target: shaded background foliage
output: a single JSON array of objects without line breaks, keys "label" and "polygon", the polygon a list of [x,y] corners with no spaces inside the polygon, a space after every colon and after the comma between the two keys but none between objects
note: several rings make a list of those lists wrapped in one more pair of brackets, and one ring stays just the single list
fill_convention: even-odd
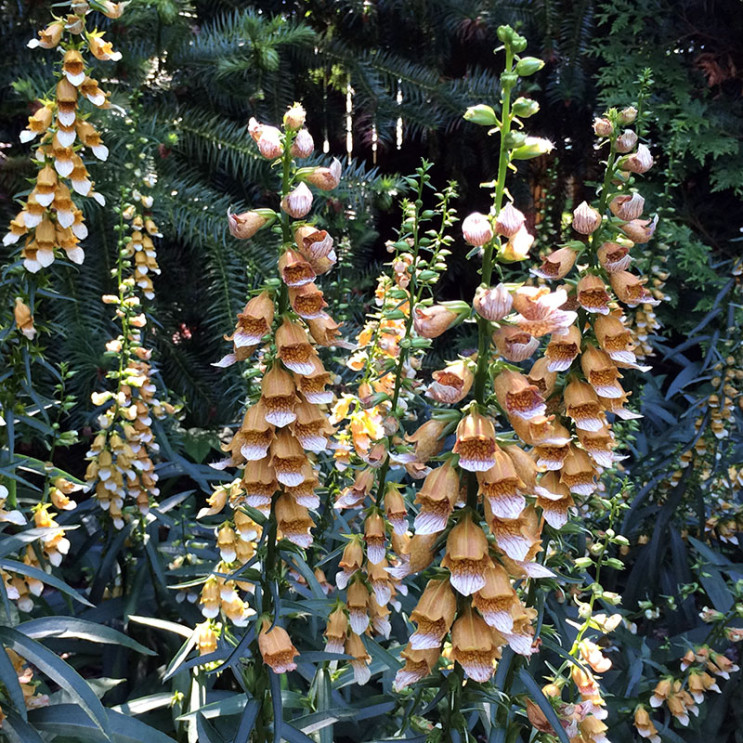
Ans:
[{"label": "shaded background foliage", "polygon": [[[616,587],[632,610],[644,600],[663,607],[660,625],[639,623],[655,654],[701,633],[698,599],[691,595],[669,604],[679,585],[699,580],[710,603],[726,612],[730,599],[729,585],[741,575],[735,544],[721,543],[708,555],[704,542],[710,481],[743,460],[740,411],[735,411],[729,438],[715,449],[708,477],[705,464],[687,469],[675,483],[680,457],[698,448],[697,418],[709,422],[709,399],[720,366],[741,343],[731,268],[740,254],[743,184],[743,15],[738,2],[614,0],[485,2],[444,0],[405,2],[200,2],[135,0],[107,33],[126,54],[107,81],[115,105],[126,106],[131,91],[138,91],[140,112],[133,139],[123,110],[104,119],[112,166],[97,170],[97,189],[114,198],[117,183],[108,179],[144,141],[157,144],[156,217],[165,235],[158,249],[162,271],[153,312],[162,383],[186,401],[183,428],[214,431],[235,421],[246,389],[238,369],[216,370],[209,365],[223,354],[222,340],[269,259],[262,236],[242,244],[228,238],[224,216],[228,207],[273,206],[268,165],[258,155],[247,137],[247,117],[277,122],[290,102],[302,100],[318,150],[346,157],[349,124],[353,140],[340,190],[318,204],[317,214],[346,248],[329,292],[348,303],[348,328],[361,317],[397,216],[391,206],[404,187],[398,174],[412,171],[423,156],[434,161],[434,181],[458,180],[461,214],[488,206],[479,184],[492,178],[495,152],[485,132],[460,118],[466,106],[492,98],[497,86],[496,29],[501,23],[514,23],[530,41],[530,51],[548,61],[529,93],[542,104],[531,130],[557,143],[552,159],[523,165],[513,196],[540,234],[555,245],[564,235],[563,213],[591,193],[600,161],[589,125],[598,111],[636,99],[639,78],[650,69],[645,127],[657,164],[642,189],[651,209],[662,213],[656,240],[668,245],[666,301],[658,310],[664,338],[656,337],[655,377],[642,393],[643,422],[632,431],[632,509],[621,532],[636,539],[630,559],[634,567],[616,578]],[[52,360],[66,360],[79,373],[70,381],[78,402],[69,417],[77,427],[90,423],[89,395],[106,373],[101,339],[113,335],[108,313],[98,298],[111,289],[115,245],[112,212],[95,208],[85,215],[91,227],[83,269],[53,268],[52,288],[71,301],[57,301],[48,344]],[[0,2],[0,29],[4,53],[0,61],[0,208],[7,219],[30,171],[25,148],[17,144],[17,135],[50,77],[53,54],[28,53],[24,45],[47,20],[47,4]],[[467,273],[462,252],[453,256],[442,293],[449,298],[473,295],[475,278]],[[732,737],[738,713],[727,695],[719,699],[705,731]],[[628,675],[647,647],[627,632],[621,637]],[[195,432],[173,436],[177,451],[205,458]],[[657,256],[652,245],[640,265],[649,273]],[[740,484],[730,482],[729,498],[740,500]],[[618,687],[632,693],[631,678],[619,678]]]}]

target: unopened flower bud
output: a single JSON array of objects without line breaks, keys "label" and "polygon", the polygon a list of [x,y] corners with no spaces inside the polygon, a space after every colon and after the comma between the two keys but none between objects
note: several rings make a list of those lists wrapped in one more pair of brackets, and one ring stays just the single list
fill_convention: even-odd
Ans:
[{"label": "unopened flower bud", "polygon": [[612,134],[613,130],[613,125],[608,119],[604,118],[594,118],[593,129],[595,134],[600,137],[608,137]]},{"label": "unopened flower bud", "polygon": [[624,159],[620,166],[622,170],[637,174],[642,174],[651,169],[654,161],[650,151],[647,146],[640,144],[635,154],[631,155]]},{"label": "unopened flower bud", "polygon": [[631,106],[625,108],[621,111],[619,115],[619,119],[620,123],[625,124],[632,124],[636,120],[638,112],[636,108]]},{"label": "unopened flower bud", "polygon": [[499,234],[509,238],[513,237],[525,223],[525,217],[523,213],[517,209],[509,202],[501,210],[497,216],[495,224],[495,231]]},{"label": "unopened flower bud", "polygon": [[311,155],[314,149],[314,141],[310,133],[307,129],[300,129],[297,133],[295,137],[290,150],[293,157],[303,159]]},{"label": "unopened flower bud", "polygon": [[543,138],[528,136],[523,146],[517,148],[510,153],[513,160],[526,160],[535,158],[550,153],[554,148],[554,144],[548,140]]},{"label": "unopened flower bud", "polygon": [[324,191],[329,191],[334,189],[339,185],[342,172],[342,167],[340,161],[335,157],[329,167],[313,167],[303,168],[296,172],[296,176],[299,180],[308,182],[317,188]]},{"label": "unopened flower bud", "polygon": [[306,216],[310,211],[312,207],[313,196],[309,188],[304,182],[300,182],[292,191],[282,198],[281,203],[281,209],[295,219],[300,219]]},{"label": "unopened flower bud", "polygon": [[543,60],[533,57],[524,57],[516,64],[516,73],[521,77],[527,77],[532,75],[539,71],[544,67],[545,63]]},{"label": "unopened flower bud", "polygon": [[572,223],[573,229],[582,234],[589,235],[596,231],[601,226],[601,216],[599,212],[584,201],[574,210]]},{"label": "unopened flower bud", "polygon": [[281,133],[279,129],[275,127],[260,124],[254,117],[249,120],[248,130],[251,136],[256,143],[262,156],[268,159],[275,159],[279,157],[283,154],[283,145],[281,139]]},{"label": "unopened flower bud", "polygon": [[513,102],[512,110],[515,115],[521,118],[528,118],[536,114],[540,109],[538,102],[534,100],[520,97]]},{"label": "unopened flower bud", "polygon": [[478,212],[474,212],[465,218],[462,224],[462,230],[465,241],[469,244],[475,246],[483,246],[492,240],[494,233],[489,218],[485,215]]},{"label": "unopened flower bud", "polygon": [[478,125],[492,127],[497,126],[498,122],[496,115],[492,107],[484,104],[480,104],[468,108],[464,115],[464,119]]},{"label": "unopened flower bud", "polygon": [[417,334],[425,338],[436,338],[442,334],[451,327],[462,321],[469,313],[469,306],[462,302],[449,302],[422,308],[416,306],[415,311],[414,327]]},{"label": "unopened flower bud", "polygon": [[283,121],[285,128],[294,131],[301,129],[304,125],[306,117],[306,112],[300,103],[294,103],[292,107],[290,107],[284,115]]},{"label": "unopened flower bud", "polygon": [[610,202],[609,207],[612,213],[617,217],[625,221],[630,221],[639,218],[643,211],[645,200],[639,193],[633,193],[631,194],[622,194],[618,195]]},{"label": "unopened flower bud", "polygon": [[228,220],[228,227],[231,234],[238,239],[248,239],[255,235],[258,231],[271,223],[276,218],[273,210],[263,209],[245,212],[239,215],[233,214],[228,210],[227,214]]},{"label": "unopened flower bud", "polygon": [[617,139],[615,145],[617,152],[623,153],[627,153],[633,150],[637,143],[638,139],[637,134],[632,130],[626,129]]},{"label": "unopened flower bud", "polygon": [[511,294],[505,285],[501,283],[494,287],[489,287],[481,286],[477,288],[473,304],[475,309],[478,314],[485,319],[492,322],[496,322],[502,320],[511,310],[513,300]]}]

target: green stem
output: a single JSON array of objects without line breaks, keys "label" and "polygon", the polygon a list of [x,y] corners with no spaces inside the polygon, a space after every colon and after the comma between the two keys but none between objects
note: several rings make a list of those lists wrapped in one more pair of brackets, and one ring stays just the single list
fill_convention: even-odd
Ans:
[{"label": "green stem", "polygon": [[[414,311],[422,295],[422,288],[419,289],[417,279],[417,266],[420,248],[419,240],[420,226],[420,211],[422,207],[423,183],[423,175],[418,183],[418,192],[415,204],[412,230],[413,248],[413,258],[410,269],[411,278],[408,287],[408,313],[405,326],[404,341],[410,341],[414,320]],[[396,412],[402,385],[405,363],[408,359],[410,347],[407,343],[400,346],[400,352],[395,370],[395,383],[390,403],[392,415],[396,418]],[[391,462],[391,456],[389,450],[391,443],[391,437],[387,437],[387,453],[378,477],[377,490],[375,500],[376,506],[380,507],[383,498]]]},{"label": "green stem", "polygon": [[[511,126],[511,92],[513,83],[509,81],[513,73],[514,54],[510,48],[506,46],[506,64],[503,79],[510,82],[503,84],[501,115],[501,127],[499,147],[499,162],[494,201],[495,215],[499,213],[502,207],[507,169],[510,162],[510,155],[507,145],[507,139]],[[491,338],[491,327],[489,321],[478,316],[477,320],[478,332],[478,354],[474,385],[475,400],[480,406],[484,405],[488,373],[488,366]],[[482,274],[483,285],[490,287],[494,265],[494,251],[497,240],[492,240],[484,248]]]},{"label": "green stem", "polygon": [[599,266],[597,250],[600,243],[599,239],[604,231],[604,223],[603,218],[608,206],[608,199],[615,170],[615,165],[617,157],[617,153],[615,148],[616,142],[616,132],[611,134],[610,145],[610,153],[607,159],[606,169],[601,189],[598,210],[602,218],[602,223],[599,228],[591,235],[589,245],[592,264],[597,267]]}]

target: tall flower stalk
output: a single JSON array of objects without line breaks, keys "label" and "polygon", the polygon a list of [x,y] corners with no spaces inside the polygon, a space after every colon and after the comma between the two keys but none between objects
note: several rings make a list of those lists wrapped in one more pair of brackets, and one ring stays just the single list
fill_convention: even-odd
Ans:
[{"label": "tall flower stalk", "polygon": [[152,276],[160,273],[153,238],[162,237],[152,217],[153,197],[149,192],[154,184],[154,175],[143,176],[140,187],[123,186],[120,194],[116,274],[117,294],[103,295],[103,302],[114,307],[121,329],[120,334],[106,344],[106,354],[115,361],[106,377],[114,382],[111,389],[93,393],[91,401],[102,409],[98,416],[100,428],[89,449],[86,479],[99,505],[107,515],[115,529],[122,529],[131,516],[126,510],[129,505],[144,517],[159,493],[158,480],[153,458],[159,450],[151,425],[153,418],[160,419],[176,411],[170,403],[158,399],[156,386],[152,378],[151,351],[145,344],[144,332],[147,325],[146,303],[155,298]]},{"label": "tall flower stalk", "polygon": [[[276,676],[295,669],[298,652],[281,622],[281,597],[289,576],[289,555],[311,547],[315,522],[310,512],[319,508],[321,481],[317,460],[329,449],[329,438],[333,430],[326,407],[335,397],[326,387],[331,380],[317,349],[342,344],[337,324],[325,310],[327,305],[315,279],[333,268],[337,258],[332,237],[309,221],[314,198],[311,188],[331,192],[340,182],[341,166],[336,159],[328,166],[301,167],[297,161],[309,157],[314,147],[302,107],[296,104],[287,111],[281,128],[250,120],[248,130],[262,156],[275,163],[280,176],[279,209],[262,208],[228,216],[229,230],[236,239],[249,239],[262,229],[273,228],[277,244],[276,276],[269,276],[238,317],[234,332],[229,338],[234,350],[216,364],[224,367],[255,356],[262,372],[260,394],[250,402],[239,429],[224,447],[229,456],[216,466],[240,468],[242,477],[216,489],[199,518],[213,517],[230,508],[215,530],[221,559],[203,585],[199,606],[206,620],[199,633],[208,640],[201,649],[208,653],[221,635],[230,643],[236,642],[233,626],[247,626],[265,666],[252,669],[244,681],[262,704],[256,730],[265,730],[272,718],[271,692]],[[260,571],[251,571],[249,580],[240,577],[260,560]],[[222,614],[231,624],[213,622]]]},{"label": "tall flower stalk", "polygon": [[[87,236],[87,227],[74,195],[93,198],[101,205],[105,205],[105,198],[96,191],[83,157],[91,153],[97,160],[106,161],[109,152],[85,109],[86,104],[100,109],[108,107],[108,97],[89,74],[90,68],[86,53],[101,61],[118,61],[121,57],[104,38],[102,33],[88,28],[89,15],[94,9],[86,2],[69,2],[69,13],[52,21],[28,46],[61,51],[62,57],[56,72],[56,82],[53,92],[38,102],[38,107],[20,136],[22,142],[39,142],[33,157],[37,172],[30,192],[4,238],[5,246],[24,240],[21,254],[26,270],[35,273],[50,265],[61,255],[77,265],[84,261],[84,252],[79,243]],[[95,9],[112,18],[120,17],[124,4],[93,3]]]},{"label": "tall flower stalk", "polygon": [[[514,273],[515,264],[526,260],[534,239],[527,230],[525,216],[510,199],[506,179],[515,162],[547,154],[553,145],[522,132],[523,121],[538,111],[537,103],[515,93],[520,80],[541,68],[540,60],[521,56],[527,42],[507,26],[499,29],[505,60],[499,109],[484,104],[471,108],[464,117],[499,136],[499,159],[490,214],[471,213],[461,224],[465,240],[472,246],[469,257],[482,256],[481,284],[472,303],[479,343],[476,357],[455,362],[463,383],[448,402],[460,403],[453,450],[437,455],[442,464],[430,473],[417,498],[422,507],[416,519],[416,537],[434,535],[416,569],[436,563],[440,547],[445,551],[410,617],[416,626],[402,657],[407,661],[395,680],[399,689],[425,676],[436,666],[441,651],[457,663],[459,678],[485,684],[496,674],[498,691],[510,696],[521,661],[540,649],[534,627],[539,580],[554,577],[545,560],[550,540],[565,526],[578,504],[588,504],[596,491],[600,474],[616,463],[609,419],[634,417],[624,406],[627,396],[619,384],[619,367],[640,369],[632,352],[633,345],[619,312],[619,301],[631,306],[656,301],[628,269],[630,246],[650,239],[655,221],[641,219],[642,199],[631,190],[631,173],[643,173],[653,164],[647,148],[616,129],[620,122],[631,119],[632,111],[610,112],[604,135],[608,145],[607,169],[597,208],[582,203],[574,212],[573,228],[580,236],[547,255],[528,283]],[[584,687],[585,703],[572,723],[584,736],[598,740],[603,728],[600,694]],[[461,684],[453,683],[444,723],[450,733],[464,733],[462,716],[450,712],[460,707]],[[495,716],[498,726],[518,726],[505,704]],[[565,280],[553,292],[543,282]],[[509,660],[498,661],[507,645]],[[431,499],[427,491],[448,497]],[[575,649],[587,647],[580,637]]]},{"label": "tall flower stalk", "polygon": [[[348,367],[361,372],[356,394],[345,393],[334,407],[332,421],[343,425],[337,436],[339,462],[348,459],[355,480],[338,494],[335,509],[363,509],[359,532],[350,534],[341,558],[335,584],[346,596],[337,598],[326,628],[326,649],[351,654],[356,683],[365,683],[369,678],[368,662],[372,659],[360,638],[367,632],[387,638],[390,632],[390,605],[400,608],[395,594],[400,591],[409,540],[408,504],[400,478],[405,471],[415,480],[425,476],[430,470],[425,463],[432,448],[439,446],[448,424],[445,419],[406,435],[403,422],[417,417],[422,389],[415,377],[431,338],[432,320],[428,315],[434,287],[445,267],[452,238],[447,232],[456,219],[450,203],[456,194],[453,185],[434,195],[435,203],[432,209],[423,208],[431,187],[428,163],[424,163],[407,182],[413,194],[402,202],[403,220],[397,240],[387,245],[393,256],[388,270],[379,277],[374,299],[379,309],[370,315],[357,338],[357,351],[349,358]],[[444,321],[450,326],[452,319],[447,316]]]}]

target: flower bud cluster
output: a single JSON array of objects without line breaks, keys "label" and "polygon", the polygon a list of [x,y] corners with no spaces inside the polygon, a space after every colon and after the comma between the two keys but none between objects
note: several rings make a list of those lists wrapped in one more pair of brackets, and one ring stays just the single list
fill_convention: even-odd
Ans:
[{"label": "flower bud cluster", "polygon": [[[684,727],[689,725],[690,715],[699,716],[699,705],[704,702],[706,692],[723,693],[718,684],[719,679],[729,680],[731,674],[739,670],[738,666],[726,656],[715,651],[706,644],[687,650],[681,661],[682,678],[677,678],[672,675],[663,676],[657,683],[648,701],[650,709],[658,709],[665,706],[675,722]],[[660,741],[660,737],[646,705],[640,704],[635,709],[634,724],[641,736],[651,740]]]},{"label": "flower bud cluster", "polygon": [[[15,559],[31,568],[44,570],[36,551],[53,567],[58,567],[70,550],[70,543],[65,534],[65,529],[54,519],[57,514],[50,509],[73,510],[78,504],[68,496],[84,487],[61,477],[55,477],[49,484],[48,495],[50,502],[43,501],[32,507],[33,527],[47,530],[39,538],[37,543],[28,542]],[[44,582],[34,577],[16,572],[11,569],[0,569],[0,577],[3,581],[8,598],[16,603],[19,611],[30,612],[34,609],[34,597],[40,597],[44,590]],[[5,510],[5,505],[9,495],[8,488],[0,482],[0,521],[22,527],[27,526],[26,517],[20,509]]]},{"label": "flower bud cluster", "polygon": [[[200,600],[202,614],[211,620],[221,612],[234,624],[244,625],[255,612],[235,589],[249,591],[253,585],[222,577],[254,557],[256,536],[266,530],[269,544],[263,569],[267,580],[274,580],[280,571],[274,541],[282,538],[305,550],[312,545],[313,511],[320,507],[318,457],[330,448],[329,436],[334,432],[326,408],[335,396],[326,387],[331,379],[320,358],[317,348],[341,345],[339,326],[325,310],[327,305],[315,278],[331,270],[337,260],[333,237],[306,220],[315,200],[310,186],[325,192],[336,188],[341,178],[341,165],[336,159],[329,166],[297,167],[295,160],[308,157],[313,149],[312,137],[304,126],[304,111],[297,103],[286,113],[283,129],[250,120],[248,130],[261,155],[271,161],[282,159],[283,167],[280,213],[265,208],[228,216],[228,228],[236,239],[248,239],[276,222],[282,241],[278,259],[278,279],[269,279],[261,291],[249,301],[238,315],[234,333],[227,337],[234,349],[215,365],[225,367],[247,359],[260,349],[261,395],[250,404],[238,429],[223,447],[228,456],[214,467],[238,467],[244,474],[230,486],[229,499],[214,495],[210,508],[199,513],[200,518],[218,514],[228,502],[233,516],[215,529],[221,560],[205,583]],[[296,651],[284,629],[262,618],[258,646],[265,663],[278,673],[294,669]],[[261,512],[267,521],[260,526],[246,515],[245,506]],[[244,535],[240,531],[248,521],[251,526]]]},{"label": "flower bud cluster", "polygon": [[[6,653],[14,671],[17,676],[19,685],[21,690],[26,709],[31,710],[47,706],[51,703],[47,694],[37,694],[37,687],[39,682],[34,679],[34,673],[32,668],[28,665],[26,661],[13,650],[8,648],[3,648],[4,652]],[[0,706],[0,729],[6,716]]]},{"label": "flower bud cluster", "polygon": [[[109,149],[103,144],[100,134],[80,105],[86,100],[96,108],[108,108],[108,96],[101,90],[97,81],[88,75],[89,68],[83,55],[88,50],[96,59],[116,61],[122,57],[104,40],[102,32],[86,30],[86,18],[91,9],[86,3],[78,3],[72,8],[74,12],[51,23],[29,46],[50,49],[60,48],[63,54],[53,99],[39,101],[39,106],[20,135],[21,142],[39,141],[33,158],[37,169],[32,188],[21,209],[12,221],[3,241],[7,246],[25,239],[21,253],[26,270],[34,273],[50,265],[61,254],[74,263],[81,264],[85,254],[79,243],[89,234],[81,211],[72,194],[94,199],[105,206],[105,197],[96,192],[83,157],[89,151],[97,160],[106,161]],[[106,15],[118,17],[123,4],[108,3]]]},{"label": "flower bud cluster", "polygon": [[152,430],[152,418],[161,419],[176,412],[171,404],[158,399],[156,386],[152,380],[151,351],[143,345],[143,331],[148,323],[139,294],[150,300],[155,296],[151,277],[160,273],[153,238],[161,236],[150,214],[153,203],[151,195],[134,190],[129,195],[129,202],[123,205],[121,215],[128,234],[122,234],[119,243],[118,270],[118,295],[104,295],[103,302],[116,306],[116,316],[122,327],[121,335],[106,344],[107,355],[118,360],[118,367],[108,373],[108,378],[115,380],[115,389],[92,393],[92,402],[103,409],[98,416],[100,431],[95,437],[87,454],[89,462],[86,474],[86,480],[101,508],[107,513],[116,529],[122,529],[128,517],[123,509],[131,501],[141,515],[147,515],[152,500],[159,494],[158,477],[152,457],[160,450]]}]

